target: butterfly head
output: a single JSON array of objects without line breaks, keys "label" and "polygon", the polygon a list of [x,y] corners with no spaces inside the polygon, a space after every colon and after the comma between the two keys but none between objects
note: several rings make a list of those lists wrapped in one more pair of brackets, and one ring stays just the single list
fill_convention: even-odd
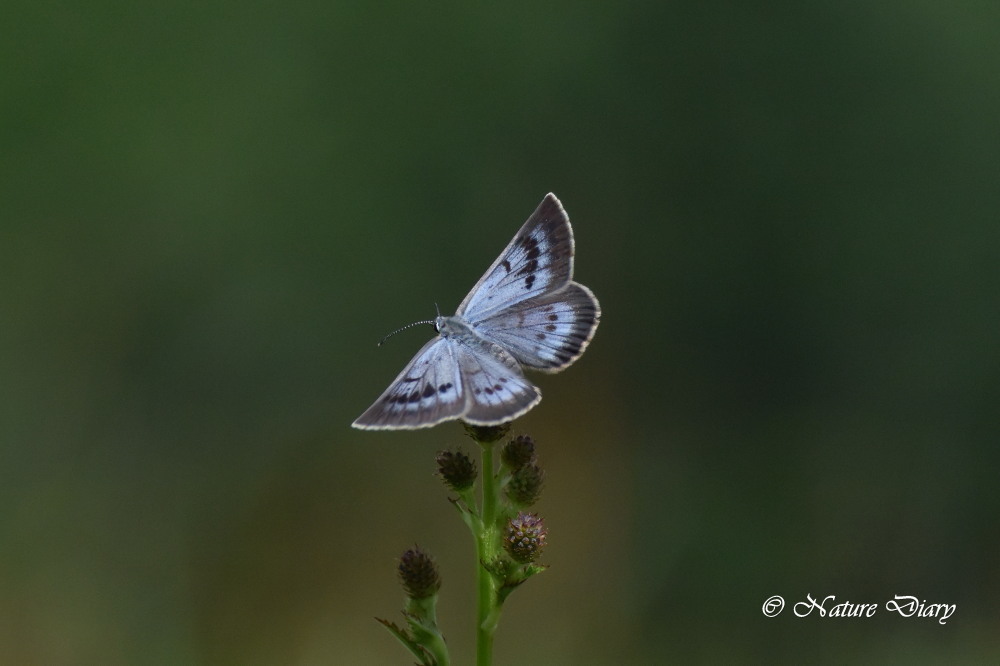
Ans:
[{"label": "butterfly head", "polygon": [[435,328],[439,335],[446,338],[464,334],[469,332],[468,325],[457,316],[447,317],[439,315],[434,320]]}]

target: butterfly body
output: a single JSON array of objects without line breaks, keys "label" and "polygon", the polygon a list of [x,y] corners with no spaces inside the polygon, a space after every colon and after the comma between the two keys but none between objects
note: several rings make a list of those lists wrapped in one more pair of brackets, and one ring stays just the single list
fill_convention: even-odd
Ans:
[{"label": "butterfly body", "polygon": [[479,333],[460,317],[456,316],[450,317],[438,316],[435,321],[435,327],[441,338],[451,340],[454,344],[465,346],[472,352],[491,356],[504,365],[512,369],[517,369],[518,362],[500,345],[490,341]]},{"label": "butterfly body", "polygon": [[498,425],[523,415],[541,400],[541,392],[525,378],[521,367],[555,373],[572,363],[582,354],[598,325],[600,313],[598,301],[590,290],[572,280],[574,248],[570,221],[557,198],[549,193],[451,317],[439,316],[433,322],[438,335],[424,346],[370,408],[352,424],[360,429],[412,429],[432,426],[449,419],[460,419],[476,425]]}]

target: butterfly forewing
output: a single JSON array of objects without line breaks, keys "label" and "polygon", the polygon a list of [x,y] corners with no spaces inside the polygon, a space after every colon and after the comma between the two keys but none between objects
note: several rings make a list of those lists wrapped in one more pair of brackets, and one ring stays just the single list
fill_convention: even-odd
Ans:
[{"label": "butterfly forewing", "polygon": [[354,427],[365,429],[400,429],[426,427],[451,419],[460,417],[466,409],[466,397],[463,388],[461,373],[452,342],[439,336],[424,346],[373,405],[353,423]]},{"label": "butterfly forewing", "polygon": [[562,287],[570,281],[573,268],[573,237],[568,217],[558,199],[551,192],[543,200],[498,258],[467,296],[459,307],[457,313],[471,323],[482,319],[497,311]]}]

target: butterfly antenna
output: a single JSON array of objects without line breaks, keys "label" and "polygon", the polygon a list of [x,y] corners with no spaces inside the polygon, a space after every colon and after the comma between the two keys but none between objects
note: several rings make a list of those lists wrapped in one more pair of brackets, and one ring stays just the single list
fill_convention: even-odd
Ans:
[{"label": "butterfly antenna", "polygon": [[430,320],[424,320],[411,323],[396,330],[390,333],[384,337],[378,342],[377,346],[381,347],[388,338],[402,331],[410,328],[416,326],[426,324],[435,325],[435,322]]}]

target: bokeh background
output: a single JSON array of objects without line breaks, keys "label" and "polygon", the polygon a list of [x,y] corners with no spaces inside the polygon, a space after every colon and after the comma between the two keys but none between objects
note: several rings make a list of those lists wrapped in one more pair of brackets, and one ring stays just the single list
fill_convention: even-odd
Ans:
[{"label": "bokeh background", "polygon": [[[992,2],[733,3],[729,2],[384,3],[300,2],[30,3],[16,0],[4,8],[0,62],[0,660],[4,664],[403,664],[413,660],[372,618],[401,619],[394,558],[415,541],[436,555],[445,576],[439,615],[458,664],[472,661],[473,545],[433,473],[436,450],[469,443],[456,423],[414,433],[368,433],[348,428],[432,332],[414,328],[377,350],[374,341],[400,325],[453,309],[547,191],[557,192],[575,223],[578,279],[597,293],[605,314],[592,346],[565,374],[535,377],[547,397],[516,428],[537,438],[549,481],[539,508],[551,527],[546,572],[510,598],[497,637],[497,663],[534,665],[816,661],[996,662],[1000,654],[1000,496],[997,492],[1000,292],[1000,8]],[[881,605],[872,619],[762,617],[761,605],[776,593],[792,604],[810,595]],[[883,604],[897,594],[958,606],[949,623],[887,614]]]}]

